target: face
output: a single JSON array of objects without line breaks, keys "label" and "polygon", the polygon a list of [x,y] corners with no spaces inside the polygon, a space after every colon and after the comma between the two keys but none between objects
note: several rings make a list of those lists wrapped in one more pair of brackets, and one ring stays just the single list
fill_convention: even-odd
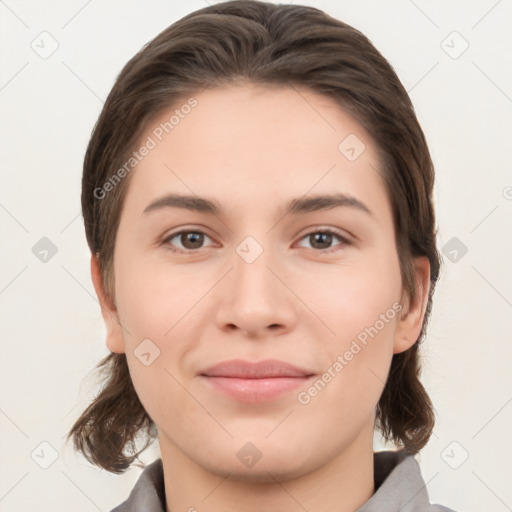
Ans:
[{"label": "face", "polygon": [[[114,262],[116,308],[110,312],[120,321],[109,326],[107,345],[114,352],[126,352],[132,380],[143,406],[157,425],[162,455],[183,457],[214,474],[232,473],[233,478],[266,480],[268,473],[285,479],[311,472],[353,449],[371,450],[376,407],[384,386],[393,354],[408,349],[419,335],[428,289],[420,290],[418,303],[409,303],[402,287],[391,208],[379,171],[380,165],[374,143],[359,124],[330,99],[303,89],[261,87],[245,84],[195,94],[196,106],[182,110],[168,135],[161,129],[180,104],[159,116],[141,140],[152,147],[132,172],[116,239]],[[420,258],[415,262],[420,283],[428,282],[428,260]],[[102,293],[97,273],[93,273],[97,292]],[[170,195],[192,197],[179,201]]]}]

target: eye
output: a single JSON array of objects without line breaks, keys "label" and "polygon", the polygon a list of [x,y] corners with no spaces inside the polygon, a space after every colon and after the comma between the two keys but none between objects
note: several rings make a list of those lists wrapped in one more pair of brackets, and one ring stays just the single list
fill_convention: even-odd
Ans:
[{"label": "eye", "polygon": [[[206,238],[212,239],[201,230],[184,230],[168,235],[161,243],[167,246],[174,252],[184,252],[182,253],[193,252],[202,249]],[[327,228],[308,233],[300,240],[309,239],[313,249],[319,252],[327,253],[339,250],[345,246],[351,245],[351,241],[340,232],[331,228]],[[341,242],[332,248],[328,247],[332,244],[334,238],[337,238]],[[179,245],[176,249],[176,243],[171,242],[176,239]]]},{"label": "eye", "polygon": [[[327,253],[339,250],[343,247],[351,244],[350,240],[338,231],[330,228],[320,229],[322,230],[313,231],[304,236],[301,240],[308,239],[312,245],[312,248],[321,252]],[[332,248],[327,246],[331,245],[333,241],[333,236],[342,242]]]},{"label": "eye", "polygon": [[[211,238],[203,232],[199,230],[184,230],[168,235],[162,242],[162,244],[170,246],[169,248],[174,252],[191,252],[203,248],[202,245],[204,243],[205,237],[211,240]],[[174,244],[170,242],[176,238],[181,247],[173,248]]]}]

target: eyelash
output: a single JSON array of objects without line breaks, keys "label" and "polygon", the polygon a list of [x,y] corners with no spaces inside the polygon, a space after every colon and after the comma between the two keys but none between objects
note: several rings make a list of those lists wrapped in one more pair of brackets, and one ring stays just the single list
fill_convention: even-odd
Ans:
[{"label": "eyelash", "polygon": [[[331,253],[340,250],[340,247],[352,245],[352,242],[339,231],[331,228],[319,229],[317,227],[317,230],[306,233],[301,239],[301,240],[315,234],[324,234],[333,235],[339,239],[342,242],[332,248],[324,249],[316,249],[312,248],[311,250],[322,254]],[[201,234],[211,239],[206,233],[198,229],[190,229],[188,230],[182,230],[169,235],[162,241],[162,245],[167,245],[170,250],[174,253],[179,252],[186,254],[191,254],[199,251],[204,248],[194,249],[176,249],[171,247],[169,241],[180,235],[188,233]]]}]

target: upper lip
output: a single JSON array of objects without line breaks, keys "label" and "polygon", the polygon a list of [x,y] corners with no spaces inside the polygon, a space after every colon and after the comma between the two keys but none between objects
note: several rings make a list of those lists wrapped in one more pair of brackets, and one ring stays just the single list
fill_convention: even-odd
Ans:
[{"label": "upper lip", "polygon": [[284,361],[273,359],[268,359],[256,362],[247,361],[239,359],[234,359],[221,362],[205,369],[199,372],[199,375],[211,377],[224,377],[253,379],[285,377],[308,377],[314,374],[312,372],[298,367]]}]

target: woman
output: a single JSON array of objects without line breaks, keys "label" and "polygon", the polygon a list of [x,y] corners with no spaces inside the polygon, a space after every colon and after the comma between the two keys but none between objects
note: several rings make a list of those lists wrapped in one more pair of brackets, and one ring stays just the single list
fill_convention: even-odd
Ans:
[{"label": "woman", "polygon": [[[125,471],[152,439],[158,438],[162,458],[147,466],[128,499],[114,511],[242,510],[449,511],[431,504],[414,455],[427,444],[435,423],[432,404],[420,381],[418,347],[424,336],[440,267],[432,199],[434,172],[427,145],[407,94],[388,62],[359,31],[311,7],[242,0],[217,4],[189,14],[163,31],[128,62],[118,77],[92,134],[84,162],[82,204],[87,238],[91,251],[91,274],[107,328],[108,357],[100,363],[107,377],[102,391],[74,425],[69,435],[89,461],[114,473]],[[374,429],[396,445],[397,451],[373,452]],[[146,444],[138,451],[138,436],[145,436]]]}]

